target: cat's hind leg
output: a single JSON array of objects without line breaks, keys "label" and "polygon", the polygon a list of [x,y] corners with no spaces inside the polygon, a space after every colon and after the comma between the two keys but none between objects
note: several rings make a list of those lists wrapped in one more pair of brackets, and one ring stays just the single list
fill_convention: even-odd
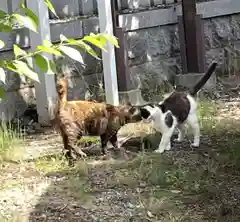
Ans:
[{"label": "cat's hind leg", "polygon": [[173,141],[178,142],[182,142],[184,138],[185,131],[184,126],[184,124],[179,124],[177,127],[178,133],[178,137]]},{"label": "cat's hind leg", "polygon": [[193,147],[199,147],[200,143],[200,129],[197,116],[196,113],[192,113],[191,116],[190,114],[187,120],[187,125],[188,123],[191,128],[192,128],[194,136],[194,140],[192,144],[190,145]]}]

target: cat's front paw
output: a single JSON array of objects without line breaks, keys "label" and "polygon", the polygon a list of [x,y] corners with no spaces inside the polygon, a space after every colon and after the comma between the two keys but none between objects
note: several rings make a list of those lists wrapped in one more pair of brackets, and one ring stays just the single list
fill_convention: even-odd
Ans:
[{"label": "cat's front paw", "polygon": [[158,153],[163,153],[164,151],[164,149],[158,149],[160,148],[157,149],[153,152]]},{"label": "cat's front paw", "polygon": [[199,144],[195,143],[193,143],[189,146],[191,146],[191,148],[199,148]]},{"label": "cat's front paw", "polygon": [[175,138],[173,141],[177,143],[179,143],[183,142],[183,139],[181,138]]},{"label": "cat's front paw", "polygon": [[171,150],[171,145],[168,145],[165,150],[169,150],[167,151]]}]

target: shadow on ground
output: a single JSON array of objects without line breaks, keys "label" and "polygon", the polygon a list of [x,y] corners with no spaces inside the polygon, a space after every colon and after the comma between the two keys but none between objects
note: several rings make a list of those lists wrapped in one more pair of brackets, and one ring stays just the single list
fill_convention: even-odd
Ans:
[{"label": "shadow on ground", "polygon": [[68,168],[64,160],[39,160],[35,166],[53,182],[41,197],[30,214],[28,221],[124,221],[240,221],[240,152],[239,148],[240,142],[240,134],[238,129],[232,130],[221,128],[221,130],[206,131],[203,136],[201,146],[198,150],[189,148],[189,141],[185,140],[182,144],[173,144],[172,150],[161,155],[150,152],[128,152],[129,160],[122,160],[118,159],[101,161],[94,158],[85,161],[81,161],[73,168]]}]

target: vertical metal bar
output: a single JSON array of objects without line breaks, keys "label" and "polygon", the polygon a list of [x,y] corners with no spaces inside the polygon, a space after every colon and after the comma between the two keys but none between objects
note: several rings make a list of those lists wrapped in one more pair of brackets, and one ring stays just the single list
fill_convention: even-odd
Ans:
[{"label": "vertical metal bar", "polygon": [[118,85],[119,91],[127,91],[131,89],[132,89],[132,87],[128,65],[127,51],[127,47],[125,31],[123,28],[119,27],[119,23],[118,16],[119,15],[118,10],[118,1],[116,0],[111,0],[112,13],[113,23],[113,32],[114,34],[118,39],[119,44],[120,48],[115,48],[116,56],[116,63],[117,71]]},{"label": "vertical metal bar", "polygon": [[187,61],[186,50],[185,33],[184,31],[183,18],[182,16],[178,16],[178,27],[179,33],[180,47],[181,63],[182,69],[182,73],[184,74],[188,73]]},{"label": "vertical metal bar", "polygon": [[119,87],[119,91],[128,91],[132,89],[132,85],[131,82],[129,69],[128,64],[127,45],[127,41],[124,29],[119,27],[117,27],[116,30],[116,36],[118,39],[119,44],[120,48],[115,48],[116,52],[117,68],[118,79]]},{"label": "vertical metal bar", "polygon": [[196,15],[196,0],[182,0],[182,1],[183,21],[185,33],[186,52],[187,58],[187,62],[188,72],[199,72],[198,56],[197,45],[197,40],[196,21],[195,17]]},{"label": "vertical metal bar", "polygon": [[204,72],[205,72],[206,65],[205,58],[205,47],[204,32],[204,28],[203,24],[202,15],[196,15],[196,22],[197,40],[197,46],[198,56],[199,72],[203,73]]},{"label": "vertical metal bar", "polygon": [[114,36],[115,34],[116,27],[120,26],[119,25],[118,16],[118,1],[116,0],[111,0],[111,8],[112,12],[113,24]]},{"label": "vertical metal bar", "polygon": [[14,0],[8,0],[7,3],[8,9],[8,13],[11,14],[13,13],[13,6],[12,1]]}]

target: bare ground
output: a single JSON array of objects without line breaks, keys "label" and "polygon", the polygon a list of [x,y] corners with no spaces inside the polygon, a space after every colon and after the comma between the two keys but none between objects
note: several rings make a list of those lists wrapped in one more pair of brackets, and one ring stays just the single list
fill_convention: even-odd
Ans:
[{"label": "bare ground", "polygon": [[[223,104],[219,102],[217,109],[210,109],[209,105],[202,105],[200,114],[203,134],[200,149],[190,149],[188,138],[181,144],[173,144],[172,150],[161,155],[143,151],[135,152],[131,150],[127,152],[127,159],[115,158],[108,160],[100,160],[98,156],[92,156],[85,160],[80,162],[73,168],[69,168],[59,153],[61,149],[61,141],[59,136],[51,131],[27,138],[26,143],[26,152],[21,163],[7,162],[1,164],[0,181],[0,222],[2,217],[2,221],[114,221],[227,221],[240,221],[240,151],[238,147],[240,143],[240,102],[236,99]],[[151,131],[151,128],[144,128],[140,125],[134,126],[130,124],[127,128],[123,129],[122,134],[135,131],[135,137]]]}]

